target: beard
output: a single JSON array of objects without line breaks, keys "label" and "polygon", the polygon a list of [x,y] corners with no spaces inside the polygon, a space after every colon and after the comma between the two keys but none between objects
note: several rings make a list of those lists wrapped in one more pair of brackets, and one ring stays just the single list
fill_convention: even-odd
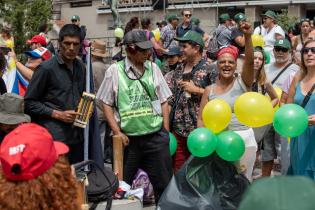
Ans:
[{"label": "beard", "polygon": [[284,63],[288,62],[289,58],[289,56],[285,57],[281,57],[277,58],[277,56],[275,59],[276,63]]}]

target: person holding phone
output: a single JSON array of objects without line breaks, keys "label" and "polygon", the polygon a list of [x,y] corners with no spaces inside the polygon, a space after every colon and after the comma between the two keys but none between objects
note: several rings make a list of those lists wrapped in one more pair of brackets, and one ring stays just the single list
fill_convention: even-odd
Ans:
[{"label": "person holding phone", "polygon": [[190,132],[197,128],[197,115],[201,98],[205,88],[214,82],[217,74],[215,69],[210,66],[202,56],[203,49],[205,45],[201,35],[194,31],[188,31],[183,37],[174,39],[180,41],[181,50],[183,57],[183,63],[179,64],[175,70],[172,77],[168,79],[168,83],[173,95],[169,101],[169,106],[171,107],[170,118],[170,129],[175,136],[178,144],[176,152],[173,157],[173,167],[174,171],[178,171],[185,161],[189,158],[190,154],[187,147],[187,138]]}]

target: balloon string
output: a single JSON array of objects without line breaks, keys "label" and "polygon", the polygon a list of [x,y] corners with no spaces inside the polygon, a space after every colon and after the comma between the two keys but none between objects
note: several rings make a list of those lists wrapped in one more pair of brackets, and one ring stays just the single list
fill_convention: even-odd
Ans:
[{"label": "balloon string", "polygon": [[289,138],[288,136],[288,142],[290,145],[291,140],[290,136]]}]

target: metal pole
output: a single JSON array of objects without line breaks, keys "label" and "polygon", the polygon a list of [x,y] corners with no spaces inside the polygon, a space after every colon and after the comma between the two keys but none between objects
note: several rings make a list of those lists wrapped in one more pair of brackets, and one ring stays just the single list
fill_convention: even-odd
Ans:
[{"label": "metal pole", "polygon": [[163,8],[164,12],[163,10],[164,16],[165,18],[166,12],[166,4],[165,0],[163,2]]}]

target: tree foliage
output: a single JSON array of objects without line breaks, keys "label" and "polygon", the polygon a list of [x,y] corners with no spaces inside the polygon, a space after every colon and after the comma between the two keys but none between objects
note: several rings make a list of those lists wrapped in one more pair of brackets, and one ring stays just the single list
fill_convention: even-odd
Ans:
[{"label": "tree foliage", "polygon": [[15,42],[15,50],[17,54],[22,53],[26,48],[27,50],[26,41],[34,35],[38,33],[38,27],[41,22],[46,22],[50,19],[52,12],[52,1],[50,0],[0,0],[0,15],[3,19],[5,23],[6,23],[11,27]]},{"label": "tree foliage", "polygon": [[277,16],[277,24],[278,24],[286,31],[288,31],[290,27],[293,27],[298,20],[298,18],[296,17],[291,16],[288,14],[288,10],[287,9],[283,9],[282,8],[281,13],[277,14],[278,18]]}]

